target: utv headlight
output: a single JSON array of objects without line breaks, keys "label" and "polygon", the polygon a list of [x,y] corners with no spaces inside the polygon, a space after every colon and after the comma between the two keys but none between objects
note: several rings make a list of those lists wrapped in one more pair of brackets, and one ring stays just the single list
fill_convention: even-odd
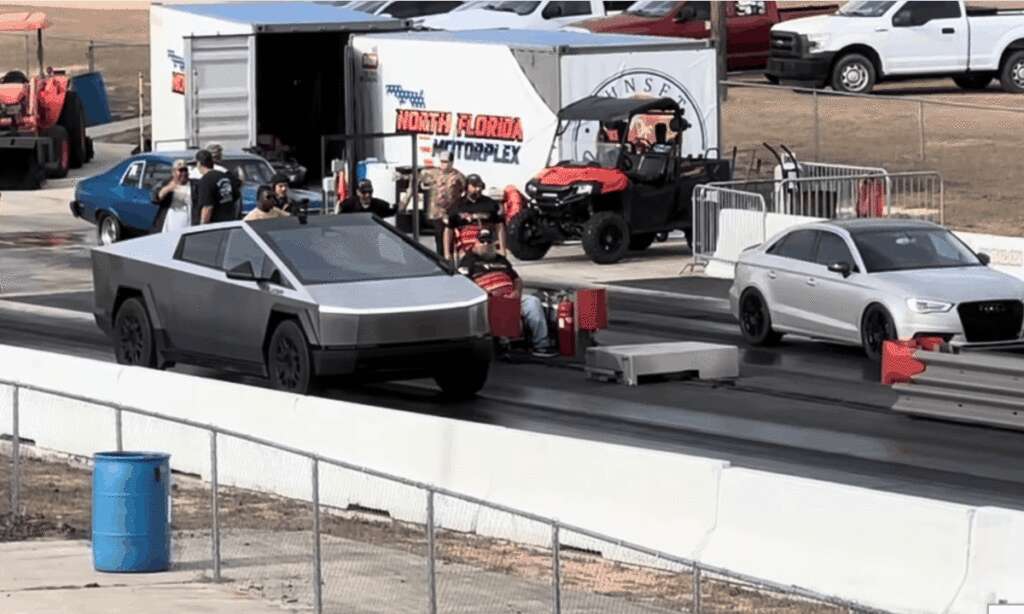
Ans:
[{"label": "utv headlight", "polygon": [[826,33],[816,33],[812,34],[804,35],[807,42],[807,50],[811,53],[819,53],[824,51],[830,40],[832,34]]},{"label": "utv headlight", "polygon": [[592,194],[594,190],[593,184],[581,184],[576,186],[575,193],[578,195],[585,195]]},{"label": "utv headlight", "polygon": [[906,301],[907,306],[912,311],[919,314],[940,313],[947,312],[952,309],[953,304],[949,302],[915,298],[911,298]]}]

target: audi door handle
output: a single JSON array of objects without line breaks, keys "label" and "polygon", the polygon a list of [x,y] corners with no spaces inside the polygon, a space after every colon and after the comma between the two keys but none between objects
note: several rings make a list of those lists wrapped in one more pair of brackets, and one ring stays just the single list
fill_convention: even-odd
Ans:
[{"label": "audi door handle", "polygon": [[955,33],[955,29],[953,28],[943,28],[942,31],[943,34],[953,34]]},{"label": "audi door handle", "polygon": [[806,282],[807,286],[816,286],[816,279],[814,278],[808,278]]},{"label": "audi door handle", "polygon": [[771,279],[773,280],[777,278],[777,275],[775,271],[769,271],[768,274],[769,279]]}]

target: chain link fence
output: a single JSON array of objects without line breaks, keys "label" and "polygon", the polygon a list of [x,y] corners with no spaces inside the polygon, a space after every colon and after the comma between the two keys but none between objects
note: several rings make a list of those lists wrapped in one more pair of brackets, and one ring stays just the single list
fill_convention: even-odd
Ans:
[{"label": "chain link fence", "polygon": [[[56,514],[82,526],[76,537],[88,537],[90,456],[109,449],[154,449],[171,453],[173,558],[175,569],[195,570],[197,578],[232,582],[237,590],[288,607],[308,608],[315,612],[445,613],[514,611],[524,613],[631,614],[737,612],[874,612],[846,601],[713,568],[533,514],[216,427],[89,398],[0,380],[0,435],[5,479],[0,479],[0,538],[19,539],[9,530],[38,509],[53,510],[52,492],[58,482],[67,495]],[[73,468],[53,461],[57,449],[78,462]]]},{"label": "chain link fence", "polygon": [[729,97],[722,110],[724,151],[760,151],[762,143],[786,144],[803,159],[882,167],[894,172],[928,169],[938,171],[945,180],[945,223],[956,229],[999,234],[1024,234],[1024,205],[1017,180],[1024,172],[1024,156],[1019,155],[1018,139],[1012,138],[1024,123],[1024,108],[1013,95],[1000,96],[999,106],[974,104],[908,96],[903,90],[873,95],[859,95],[729,80]]}]

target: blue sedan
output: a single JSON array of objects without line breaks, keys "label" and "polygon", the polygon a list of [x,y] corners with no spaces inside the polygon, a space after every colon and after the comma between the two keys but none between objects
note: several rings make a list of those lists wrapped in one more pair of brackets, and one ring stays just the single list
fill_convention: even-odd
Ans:
[{"label": "blue sedan", "polygon": [[[148,233],[153,224],[159,208],[152,201],[152,191],[156,186],[165,184],[171,178],[171,168],[175,159],[183,159],[194,165],[195,150],[185,151],[150,152],[135,155],[121,162],[106,172],[78,182],[71,208],[72,214],[96,225],[98,230],[98,240],[101,245],[109,245],[121,239]],[[242,210],[245,214],[256,207],[256,192],[259,185],[269,184],[274,173],[273,167],[263,158],[249,153],[225,152],[221,165],[242,180]],[[320,213],[322,205],[321,193],[307,190],[289,189],[290,199],[298,201],[308,198],[310,214]]]}]

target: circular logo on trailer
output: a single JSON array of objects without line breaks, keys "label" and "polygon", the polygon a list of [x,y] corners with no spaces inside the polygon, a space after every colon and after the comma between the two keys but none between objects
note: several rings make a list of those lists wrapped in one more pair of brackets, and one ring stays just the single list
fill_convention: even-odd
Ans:
[{"label": "circular logo on trailer", "polygon": [[[683,116],[692,125],[685,135],[692,139],[695,135],[699,137],[700,152],[706,151],[708,144],[707,127],[702,110],[694,97],[684,85],[671,76],[661,71],[650,69],[630,69],[608,78],[593,90],[592,95],[620,98],[673,98],[684,112]],[[584,151],[588,151],[593,147],[578,139],[582,126],[579,121],[573,130],[574,159],[583,159]],[[632,128],[639,134],[635,135],[652,142],[653,126],[641,122],[640,126]]]}]

